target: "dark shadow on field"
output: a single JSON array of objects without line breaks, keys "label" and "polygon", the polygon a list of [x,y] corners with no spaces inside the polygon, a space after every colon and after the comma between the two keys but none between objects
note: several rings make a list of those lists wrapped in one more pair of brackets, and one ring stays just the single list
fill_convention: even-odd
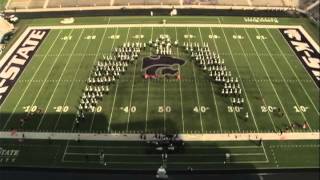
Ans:
[{"label": "dark shadow on field", "polygon": [[[88,157],[95,163],[86,163],[86,153],[93,153],[81,148],[82,157],[77,157],[80,163],[72,164],[71,168],[87,168],[91,165],[93,169],[112,170],[127,170],[123,172],[139,172],[155,174],[158,168],[163,165],[167,168],[168,174],[183,173],[190,175],[202,173],[215,173],[216,171],[224,173],[225,170],[236,169],[256,169],[250,162],[254,160],[252,157],[247,163],[236,163],[239,161],[245,161],[246,159],[236,155],[232,156],[232,149],[224,148],[220,143],[202,141],[196,142],[187,142],[180,136],[176,134],[178,131],[177,123],[171,119],[166,119],[166,132],[163,128],[163,119],[150,119],[148,122],[148,127],[159,127],[158,131],[149,132],[153,137],[145,139],[142,133],[141,141],[121,142],[116,142],[110,141],[106,142],[94,141],[70,141],[70,145],[83,146],[92,146],[97,147],[96,154],[99,154],[99,147],[105,147],[104,153],[108,153],[112,154],[109,164],[107,168],[100,163],[98,155],[93,155],[98,157]],[[26,113],[15,114],[5,130],[10,130],[15,129],[18,131],[36,131],[37,122],[33,121],[31,117],[21,128],[19,119],[25,117]],[[39,152],[31,148],[40,148],[37,146],[28,146],[27,150],[20,153],[19,160],[21,157],[21,163],[12,164],[18,166],[26,166],[31,165],[35,167],[51,167],[42,162],[38,164],[37,161],[26,161],[32,152]],[[49,140],[33,140],[31,144],[40,144],[44,153],[46,148],[57,143],[66,141],[56,141],[48,139]],[[80,122],[79,127],[74,127],[74,132],[88,132],[91,124],[90,119],[85,119]],[[60,123],[65,123],[66,127],[72,128],[74,121],[75,114],[70,113],[64,115]],[[48,164],[55,168],[70,168],[70,165],[52,160],[53,162],[48,161]],[[30,140],[25,140],[21,142],[18,140],[13,140],[8,144],[17,144],[17,148],[27,148],[19,145],[26,143],[30,145]],[[142,132],[145,127],[143,122],[138,122],[134,121],[130,123],[129,128],[141,126]],[[10,115],[10,113],[2,113],[0,117],[2,125]],[[126,123],[115,123],[111,127],[126,127]],[[47,114],[47,117],[52,118],[58,117],[56,113]],[[98,127],[100,123],[105,128],[106,122],[98,122],[94,127]],[[60,149],[64,150],[66,143],[62,143]],[[49,129],[41,129],[38,131],[52,131]],[[1,147],[6,147],[5,143],[1,143]],[[236,146],[238,142],[235,142],[230,145]],[[47,118],[42,122],[45,126]],[[47,126],[53,128],[54,123]],[[62,132],[60,124],[58,131]],[[130,146],[139,147],[130,149]],[[58,160],[62,155],[58,154]],[[106,118],[105,116],[101,115],[101,118]],[[141,133],[132,131],[131,133]],[[112,162],[118,162],[113,165]],[[90,114],[89,118],[94,114]],[[115,150],[118,146],[120,148]]]},{"label": "dark shadow on field", "polygon": [[130,119],[129,125],[127,119],[112,119],[111,123],[108,121],[110,120],[109,116],[104,113],[85,113],[85,118],[78,118],[79,124],[76,123],[76,113],[48,113],[44,114],[40,111],[32,113],[0,113],[0,129],[3,130],[34,131],[65,132],[73,131],[80,132],[108,133],[109,122],[110,124],[110,132],[117,133],[162,133],[177,134],[182,130],[177,126],[180,122],[167,117],[164,121],[164,117],[156,118],[150,118],[146,123],[146,119]]},{"label": "dark shadow on field", "polygon": [[22,113],[6,113],[0,112],[0,129],[3,130],[31,131],[38,131],[61,132],[68,132],[72,131],[79,132],[106,132],[109,119],[107,116],[102,113],[85,113],[85,118],[78,118],[79,122],[77,125],[76,120],[76,113],[61,113],[57,112],[53,113],[47,113],[43,114],[42,112],[26,113],[28,112]]},{"label": "dark shadow on field", "polygon": [[163,117],[160,118],[151,118],[146,121],[145,119],[130,119],[128,126],[128,131],[126,131],[127,127],[127,119],[126,119],[121,122],[118,121],[120,120],[113,120],[111,126],[110,125],[112,133],[113,132],[134,133],[159,133],[176,134],[182,131],[179,129],[177,124],[182,122],[175,121],[169,118],[164,119]]},{"label": "dark shadow on field", "polygon": [[[26,140],[22,141],[14,140],[0,140],[1,147],[5,149],[11,148],[20,150],[19,156],[14,163],[0,163],[4,167],[16,168],[31,167],[35,168],[34,170],[38,171],[42,168],[52,171],[59,170],[66,170],[70,171],[70,168],[74,170],[92,172],[107,172],[113,174],[146,174],[155,176],[159,167],[162,166],[166,168],[170,180],[171,176],[180,175],[184,175],[187,177],[196,177],[200,175],[229,174],[255,172],[255,167],[249,163],[237,163],[237,157],[233,156],[231,151],[214,142],[184,142],[181,140],[176,140],[176,142],[172,142],[174,150],[167,148],[170,146],[163,144],[154,144],[155,141],[161,142],[156,137],[154,140],[140,141],[89,141],[69,141],[69,145],[66,153],[79,153],[76,155],[66,155],[64,158],[65,161],[75,161],[78,163],[70,163],[59,161],[63,156],[66,145],[66,141],[46,140]],[[101,162],[100,156],[101,152],[105,154],[104,158]],[[248,180],[255,180],[255,178],[249,178]],[[107,166],[103,165],[106,161]],[[163,134],[157,134],[163,137]],[[165,136],[171,136],[169,133]]]}]

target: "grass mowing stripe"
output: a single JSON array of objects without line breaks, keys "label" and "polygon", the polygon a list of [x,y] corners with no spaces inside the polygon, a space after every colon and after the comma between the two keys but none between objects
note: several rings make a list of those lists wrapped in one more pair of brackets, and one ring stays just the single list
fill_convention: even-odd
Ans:
[{"label": "grass mowing stripe", "polygon": [[[282,78],[283,79],[286,86],[290,93],[290,94],[294,101],[297,106],[299,106],[299,104],[296,99],[291,90],[287,82],[286,82],[284,77],[280,69],[279,70],[279,66],[276,63],[274,58],[270,53],[270,51],[268,47],[265,43],[266,42],[262,41],[263,44],[268,53],[269,53],[273,63],[276,67]],[[311,131],[312,129],[304,114],[301,112],[300,114],[308,125],[308,127]],[[255,32],[256,31],[258,35],[261,35],[259,31],[255,28]]]},{"label": "grass mowing stripe", "polygon": [[67,62],[67,63],[64,67],[62,73],[61,73],[57,83],[56,84],[52,94],[51,95],[47,104],[44,112],[41,117],[40,121],[37,126],[37,129],[38,131],[43,121],[45,115],[47,111],[50,104],[51,104],[52,98],[53,98],[57,88],[58,87],[63,76],[67,67],[69,64],[72,57],[72,55],[76,48],[81,38],[84,31],[84,29],[82,29],[81,34],[80,34],[76,43],[71,52],[71,54],[68,59]]},{"label": "grass mowing stripe", "polygon": [[[93,64],[93,66],[96,62],[98,58],[99,52],[101,48],[103,40],[104,40],[105,34],[107,30],[107,27],[104,32],[103,36],[100,42],[97,53],[96,52],[95,58]],[[95,119],[96,112],[95,110],[92,118],[92,121],[90,127],[90,131],[89,129],[90,133],[92,131],[92,127]],[[107,22],[108,26],[110,22],[110,18],[109,16],[108,23]],[[111,52],[113,47],[112,45]]]},{"label": "grass mowing stripe", "polygon": [[[183,102],[183,98],[181,84],[181,80],[179,80],[179,84],[180,100],[181,111],[182,127],[182,133],[186,132],[185,131],[184,124],[184,115]],[[178,27],[174,27],[175,29],[175,37],[176,41],[178,41],[177,28]],[[177,55],[179,58],[180,53],[179,55],[179,48],[177,45]],[[179,65],[179,74],[181,77],[181,68]]]},{"label": "grass mowing stripe", "polygon": [[[65,106],[68,98],[70,94],[76,78],[78,73],[79,73],[80,67],[83,62],[83,61],[85,57],[86,56],[82,56],[82,58],[81,59],[79,64],[78,62],[78,65],[76,69],[76,73],[74,74],[72,82],[70,87],[68,91],[65,99],[63,103],[63,107]],[[59,116],[55,124],[54,129],[55,131],[60,121],[61,116],[63,112],[61,111],[59,114]],[[91,42],[89,43],[87,43],[86,50],[86,52],[88,48]]]},{"label": "grass mowing stripe", "polygon": [[[256,78],[253,73],[252,69],[251,64],[250,64],[247,56],[245,56],[245,59],[248,65],[249,70],[251,75],[252,75],[253,79],[253,81],[254,81],[257,88],[259,92],[259,94],[262,98],[263,96],[261,90],[256,80]],[[273,120],[271,116],[269,111],[267,111],[267,113],[272,124],[275,132],[276,131],[277,131]],[[239,39],[237,41],[240,46],[242,52],[245,53],[244,50],[243,46]],[[263,98],[263,102],[262,100],[264,106],[267,106],[265,101]],[[235,30],[233,31],[237,34],[235,31]]]},{"label": "grass mowing stripe", "polygon": [[[231,58],[233,62],[234,66],[235,64],[236,71],[239,77],[239,82],[240,82],[242,87],[243,87],[244,94],[248,105],[249,107],[250,113],[253,118],[254,122],[257,132],[259,132],[259,128],[256,122],[255,116],[252,110],[251,104],[249,100],[247,95],[246,88],[244,86],[241,76],[239,72],[238,67],[236,63],[233,55],[231,54]],[[230,52],[231,53],[232,53],[232,51],[229,43],[224,30],[221,28],[222,31],[225,39],[226,41],[226,43]]]},{"label": "grass mowing stripe", "polygon": [[[197,85],[195,72],[194,68],[194,64],[192,61],[192,67],[194,80],[196,93],[197,99],[198,107],[200,110],[200,105],[199,98],[198,89]],[[199,111],[200,123],[201,127],[201,131],[202,133],[204,132],[202,119],[202,115],[201,111]],[[189,29],[187,26],[187,30],[188,34],[190,34]],[[189,42],[190,44],[190,40],[189,38]]]},{"label": "grass mowing stripe", "polygon": [[[34,105],[36,100],[37,100],[39,95],[42,90],[43,87],[45,83],[44,82],[47,80],[53,69],[53,68],[55,65],[59,57],[58,55],[55,59],[53,64],[50,68],[50,70],[47,74],[45,78],[43,83],[42,82],[41,86],[36,95],[36,97],[33,101],[31,105],[33,106]],[[65,47],[65,46],[67,43],[67,41],[65,41],[62,47],[59,52],[59,54],[62,52]],[[72,29],[68,35],[69,36],[72,34],[73,30]]]},{"label": "grass mowing stripe", "polygon": [[[237,116],[235,112],[233,112],[233,113],[235,120],[235,121],[237,125],[239,133],[241,131],[240,126],[238,121]],[[214,43],[215,50],[219,56],[219,50],[215,39],[213,39],[213,43]],[[213,34],[212,28],[210,27],[211,34]],[[228,101],[231,102],[231,101],[232,100]]]},{"label": "grass mowing stripe", "polygon": [[275,88],[272,81],[271,80],[270,76],[266,70],[266,68],[264,64],[263,65],[262,60],[260,56],[258,55],[257,50],[246,29],[244,29],[247,36],[250,41],[251,44],[254,50],[257,54],[257,56],[261,65],[262,65],[263,70],[268,78],[269,81],[268,82],[270,83],[273,90],[274,91],[278,101],[279,101],[280,104],[282,109],[283,109],[285,115],[287,120],[288,120],[290,126],[292,123],[289,118],[287,113],[281,101],[276,89]]},{"label": "grass mowing stripe", "polygon": [[[130,118],[131,112],[132,100],[134,89],[135,80],[136,72],[137,63],[138,59],[135,60],[135,65],[134,72],[132,80],[131,93],[130,95],[129,108],[127,121],[126,128],[126,132],[128,132],[129,128]],[[129,26],[129,30],[128,30],[126,42],[127,42],[130,30],[130,28]],[[141,34],[141,25],[139,29],[140,33],[138,34]],[[140,39],[141,39],[139,36],[139,41],[140,43]]]},{"label": "grass mowing stripe", "polygon": [[[222,132],[222,128],[219,115],[218,110],[217,104],[215,98],[213,87],[211,80],[210,83],[210,88],[212,93],[211,93],[212,95],[214,104],[216,109],[216,113],[219,125],[220,131],[221,132]],[[200,35],[201,43],[204,43],[203,40],[202,34],[200,28],[198,28],[199,33]]]},{"label": "grass mowing stripe", "polygon": [[[115,94],[114,95],[112,107],[111,111],[108,125],[107,130],[109,133],[110,131],[111,124],[112,120],[112,117],[114,109],[115,102],[116,100],[117,92],[119,84],[119,79],[116,84]],[[110,53],[110,55],[112,54],[112,50],[114,46],[115,40],[114,38]],[[128,35],[130,30],[130,26],[128,29],[127,38],[128,40]],[[116,36],[118,33],[118,29],[119,29],[117,26],[116,33],[115,32]]]},{"label": "grass mowing stripe", "polygon": [[[146,106],[146,114],[145,118],[146,116],[145,122],[146,120],[145,125],[145,132],[147,132],[148,124],[147,126],[148,119],[148,115],[149,111],[148,113],[149,104],[149,100],[150,86],[150,80],[148,77],[147,81],[148,80],[147,97]],[[152,26],[151,32],[151,36],[150,41],[154,40],[153,39],[153,28]],[[150,47],[149,52],[150,57],[152,55],[152,51]]]},{"label": "grass mowing stripe", "polygon": [[[279,49],[280,53],[285,61],[288,65],[290,69],[299,83],[308,99],[311,103],[313,107],[317,113],[318,117],[319,115],[319,111],[315,104],[314,105],[313,101],[309,95],[309,93],[308,93],[298,77],[296,73],[293,69],[290,63],[289,62],[288,58],[285,56],[283,51],[280,47],[276,40],[274,38],[272,34],[271,34],[269,29],[267,29],[267,31],[269,35],[272,39],[277,48]],[[288,43],[284,38],[282,35],[281,36],[283,39],[287,44],[288,46]],[[290,46],[289,49],[293,52],[291,53],[295,54]],[[300,62],[299,64],[301,64]],[[308,72],[307,74],[309,74]]]},{"label": "grass mowing stripe", "polygon": [[[16,112],[18,106],[25,95],[26,92],[29,88],[32,82],[32,81],[38,72],[41,68],[40,68],[45,60],[47,56],[45,56],[38,67],[37,66],[36,72],[33,73],[32,79],[27,85],[25,89],[20,97],[18,101],[13,109],[13,110],[6,122],[3,128],[1,129],[3,130],[5,129],[7,125],[10,121],[14,113],[15,112]],[[60,30],[58,35],[56,37],[54,41],[49,48],[46,54],[47,55],[48,55],[55,43],[60,35],[62,31]]]}]

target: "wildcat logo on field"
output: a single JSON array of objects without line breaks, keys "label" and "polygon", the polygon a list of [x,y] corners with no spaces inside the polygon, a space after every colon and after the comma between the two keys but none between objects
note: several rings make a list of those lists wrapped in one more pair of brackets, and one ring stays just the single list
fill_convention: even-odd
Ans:
[{"label": "wildcat logo on field", "polygon": [[166,75],[170,76],[174,76],[178,74],[179,72],[180,66],[184,65],[185,63],[185,61],[181,59],[176,58],[169,56],[163,56],[157,55],[159,56],[153,56],[147,57],[143,59],[143,67],[142,67],[145,73],[145,76],[158,77],[162,77]]}]

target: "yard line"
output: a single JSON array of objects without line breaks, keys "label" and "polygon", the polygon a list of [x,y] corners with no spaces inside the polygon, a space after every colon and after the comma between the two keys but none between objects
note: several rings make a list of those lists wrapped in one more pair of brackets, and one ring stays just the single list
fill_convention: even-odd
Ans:
[{"label": "yard line", "polygon": [[[129,108],[127,121],[126,132],[128,132],[129,128],[130,119],[131,111],[132,100],[134,89],[135,78],[136,72],[137,63],[138,59],[136,60],[135,61],[135,66],[134,70],[133,79],[131,90],[130,100],[129,104]],[[139,36],[139,41],[137,42],[140,42],[141,38]],[[138,34],[141,34],[141,25],[140,28],[140,33]],[[128,34],[129,36],[129,33]]]},{"label": "yard line", "polygon": [[[63,104],[63,108],[65,106],[70,94],[74,83],[78,73],[80,69],[80,67],[84,59],[85,55],[83,55],[81,59],[80,63],[78,63],[78,66],[75,74],[74,75],[72,82],[67,94]],[[63,112],[61,111],[59,114],[59,116],[55,124],[54,129],[55,131],[56,129],[58,124],[59,124],[61,116]],[[87,43],[86,51],[84,52],[86,52],[91,42]]]},{"label": "yard line", "polygon": [[[198,89],[197,85],[195,72],[194,68],[194,64],[192,61],[192,65],[194,80],[195,86],[197,98],[198,108],[200,109],[200,105],[199,98]],[[199,109],[200,123],[201,127],[201,131],[203,134],[203,128],[202,115],[201,111]],[[187,30],[188,34],[190,34],[189,29],[187,26]],[[189,38],[189,42],[190,44],[190,40]]]},{"label": "yard line", "polygon": [[[25,95],[26,91],[28,90],[30,85],[31,85],[32,81],[35,77],[36,75],[39,71],[40,70],[43,63],[47,57],[47,56],[44,56],[44,57],[41,62],[38,66],[31,79],[27,85],[25,89],[19,99],[14,108],[12,112],[8,118],[3,128],[1,129],[4,130],[11,119],[14,113],[15,111],[16,113],[17,108],[20,103],[22,99]],[[49,48],[46,54],[47,55],[48,55],[51,50],[55,44],[55,43],[59,37],[62,31],[60,30],[58,35],[56,37],[54,41]],[[24,73],[26,71],[25,69]],[[2,105],[1,107],[3,107]]]},{"label": "yard line", "polygon": [[[283,51],[280,47],[279,45],[270,32],[270,31],[271,30],[267,29],[268,34],[270,35],[274,43],[280,51],[280,53],[282,56],[286,61],[285,61],[289,66],[290,70],[291,70],[298,81],[300,85],[304,91],[307,96],[309,101],[312,103],[313,107],[319,116],[319,111],[315,104],[313,102],[311,98],[305,88],[302,84],[299,78],[289,62],[287,57],[285,55]],[[288,48],[294,53],[292,54],[295,54],[295,58],[296,57],[298,58],[295,53],[293,51],[291,47]],[[282,35],[281,36],[287,44],[289,43],[284,39],[284,37]],[[299,64],[301,64],[300,62]]]},{"label": "yard line", "polygon": [[[94,66],[98,58],[99,54],[99,52],[103,43],[103,41],[105,37],[105,33],[106,33],[108,28],[105,28],[105,30],[102,38],[99,45],[97,53],[95,53],[95,58],[93,63],[93,67]],[[90,132],[92,129],[92,127],[95,119],[96,111],[94,111],[90,127]],[[109,24],[110,22],[110,18],[109,16],[108,23]]]},{"label": "yard line", "polygon": [[269,159],[265,149],[264,142],[262,140],[262,145],[263,151],[267,161],[269,162]]},{"label": "yard line", "polygon": [[65,155],[67,154],[67,151],[69,144],[70,141],[68,140],[63,154],[61,161],[64,162],[65,162],[64,157],[65,159]]},{"label": "yard line", "polygon": [[[148,115],[149,101],[150,84],[150,80],[148,77],[147,81],[148,80],[147,96],[146,109],[146,119],[145,128],[145,132],[147,132],[147,127]],[[150,38],[151,42],[153,38],[153,28],[152,26],[151,33],[151,40]],[[151,46],[149,50],[149,55],[152,55]]]},{"label": "yard line", "polygon": [[165,77],[163,79],[163,96],[164,94],[163,98],[164,96],[163,101],[163,105],[164,119],[163,125],[164,127],[164,132],[166,132],[166,92],[165,94],[166,90]]},{"label": "yard line", "polygon": [[[241,131],[237,116],[235,112],[233,112],[234,117],[238,128],[239,133]],[[219,52],[218,46],[217,48],[217,44],[214,38],[213,40],[214,46],[217,53],[217,54],[221,54]],[[210,30],[212,36],[213,34],[212,29],[210,26]],[[231,103],[231,100],[230,101]]]},{"label": "yard line", "polygon": [[[250,72],[252,75],[254,81],[256,85],[258,90],[261,97],[263,97],[261,90],[256,80],[256,78],[254,74],[253,73],[252,69],[251,64],[250,64],[247,56],[245,56],[245,59],[248,65]],[[271,116],[269,111],[267,111],[267,113],[272,124],[275,131],[277,131],[273,120]],[[239,39],[237,41],[240,46],[241,49],[244,54],[244,49]],[[266,104],[263,98],[263,103],[265,107],[266,105]],[[236,33],[236,36],[237,34],[233,28],[234,33]]]},{"label": "yard line", "polygon": [[[67,61],[67,62],[64,67],[62,73],[61,73],[59,78],[58,83],[56,83],[55,87],[52,94],[51,95],[49,100],[43,113],[42,114],[41,118],[39,124],[38,122],[37,130],[39,129],[41,125],[45,115],[48,109],[50,104],[51,104],[52,99],[60,83],[60,81],[62,78],[64,74],[66,69],[69,64],[72,57],[73,56],[70,55]],[[81,38],[84,31],[84,29],[83,29],[80,34],[78,39],[74,47],[73,47],[71,55],[73,52],[74,52],[77,46],[80,41]]]},{"label": "yard line", "polygon": [[[213,87],[211,80],[210,82],[211,90],[214,104],[215,104],[216,111],[217,117],[219,124],[220,131],[222,134],[222,126],[220,120],[218,109],[218,108],[215,97]],[[201,40],[202,44],[203,43],[203,39],[202,34],[200,28],[198,28]]]},{"label": "yard line", "polygon": [[[270,78],[270,76],[266,70],[266,69],[263,63],[262,64],[262,60],[261,57],[257,54],[257,56],[259,60],[260,64],[261,64],[264,71],[268,78],[269,82],[271,85],[273,89],[273,91],[274,91],[279,102],[289,123],[290,126],[293,123],[290,120],[284,107],[276,90]],[[244,29],[247,36],[255,52],[257,53],[257,49],[256,48],[253,43],[250,36],[249,35],[246,29]]]},{"label": "yard line", "polygon": [[[182,130],[183,134],[185,130],[184,123],[185,125],[184,119],[184,115],[183,102],[183,98],[181,84],[181,80],[179,80],[179,84],[180,98],[181,113],[182,125]],[[176,41],[178,41],[177,28],[178,27],[175,27],[175,31]],[[177,45],[177,55],[179,58],[179,48]],[[181,77],[181,69],[179,65],[179,74]]]},{"label": "yard line", "polygon": [[[284,81],[285,79],[281,71],[275,61],[274,57],[270,54],[270,50],[269,49],[265,43],[266,42],[262,41],[263,44],[266,49],[270,55],[271,58],[273,63],[275,64],[277,69],[281,76]],[[296,99],[292,92],[290,87],[289,87],[287,82],[285,80],[284,82],[292,97],[296,105],[299,106],[299,104]],[[309,130],[313,130],[312,129],[305,116],[303,112],[301,112],[300,115],[302,115],[303,118],[307,124],[309,128]],[[256,29],[255,30],[260,36],[260,32]]]},{"label": "yard line", "polygon": [[[163,80],[163,129],[165,133],[166,131],[166,95],[165,90],[166,92],[165,86],[166,88],[165,84],[165,81],[166,77],[164,75]],[[163,29],[163,34],[166,34],[166,30],[164,26]]]},{"label": "yard line", "polygon": [[[107,131],[110,132],[110,128],[112,120],[113,110],[114,112],[114,107],[117,95],[117,92],[119,84],[119,79],[116,84],[115,95],[114,93],[114,98],[111,111],[110,117],[108,125]],[[112,54],[112,50],[114,46],[115,40],[114,38],[113,43],[111,49],[110,54]],[[126,40],[127,43],[128,35],[130,30],[130,26],[128,29]],[[116,32],[116,36],[118,32],[118,30],[120,28],[117,27]]]},{"label": "yard line", "polygon": [[[253,118],[255,126],[257,131],[259,132],[259,128],[256,122],[255,116],[252,110],[251,104],[247,96],[246,89],[244,86],[240,73],[237,66],[233,55],[231,54],[231,59],[232,59],[236,69],[237,73],[239,77],[239,82],[240,82],[242,87],[243,87],[244,94],[248,105],[249,107],[250,113]],[[230,52],[231,53],[232,53],[232,51],[229,43],[225,33],[223,29],[221,28],[222,31],[226,41],[228,48]]]}]

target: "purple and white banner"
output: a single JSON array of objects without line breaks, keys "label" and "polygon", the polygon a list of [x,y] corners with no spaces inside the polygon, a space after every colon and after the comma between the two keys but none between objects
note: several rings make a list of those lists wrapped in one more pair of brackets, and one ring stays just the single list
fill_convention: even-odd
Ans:
[{"label": "purple and white banner", "polygon": [[15,49],[9,56],[4,56],[0,61],[0,105],[2,104],[17,80],[27,65],[31,60],[33,56],[49,32],[49,29],[43,29],[39,30],[35,29],[31,29],[26,35],[20,43]]}]

